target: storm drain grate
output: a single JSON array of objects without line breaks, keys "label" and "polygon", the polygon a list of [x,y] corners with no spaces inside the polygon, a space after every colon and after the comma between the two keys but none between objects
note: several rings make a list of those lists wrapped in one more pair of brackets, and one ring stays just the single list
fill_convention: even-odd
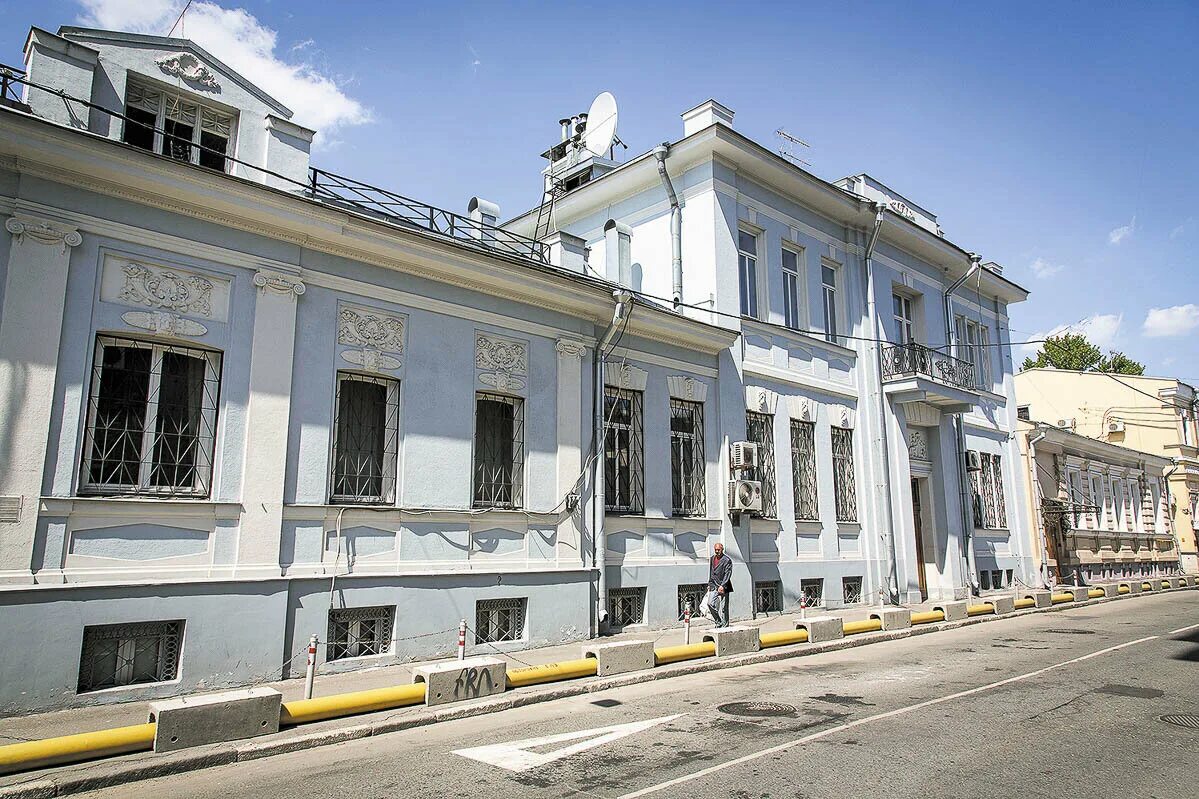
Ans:
[{"label": "storm drain grate", "polygon": [[1159,717],[1161,721],[1188,729],[1199,730],[1199,715],[1195,714],[1181,713],[1183,714],[1168,714]]},{"label": "storm drain grate", "polygon": [[795,714],[798,710],[793,706],[780,703],[756,701],[754,702],[741,702],[727,703],[717,707],[718,711],[730,715],[753,717],[762,717],[783,716]]}]

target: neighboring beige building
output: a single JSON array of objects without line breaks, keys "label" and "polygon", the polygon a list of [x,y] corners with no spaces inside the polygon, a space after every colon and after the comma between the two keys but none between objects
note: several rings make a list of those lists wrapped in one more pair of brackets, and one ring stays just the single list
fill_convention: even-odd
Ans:
[{"label": "neighboring beige building", "polygon": [[1199,573],[1199,551],[1196,544],[1197,526],[1196,515],[1199,510],[1199,409],[1195,387],[1176,379],[1037,368],[1021,372],[1014,377],[1021,418],[1046,423],[1088,437],[1142,452],[1166,456],[1174,463],[1166,470],[1170,494],[1167,510],[1178,543],[1180,567],[1187,573]]},{"label": "neighboring beige building", "polygon": [[1018,437],[1031,501],[1026,509],[1035,538],[1033,543],[1045,576],[1052,582],[1073,583],[1076,575],[1084,582],[1177,573],[1180,557],[1169,512],[1168,473],[1175,467],[1172,458],[1142,452],[1078,434],[1047,423],[1022,421]]}]

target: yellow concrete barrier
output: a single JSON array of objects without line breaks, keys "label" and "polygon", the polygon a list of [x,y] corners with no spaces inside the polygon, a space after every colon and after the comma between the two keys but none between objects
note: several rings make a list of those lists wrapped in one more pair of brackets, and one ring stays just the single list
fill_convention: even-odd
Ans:
[{"label": "yellow concrete barrier", "polygon": [[1107,596],[1104,590],[1100,588],[1090,588],[1088,591],[1088,598],[1101,598]]},{"label": "yellow concrete barrier", "polygon": [[142,724],[91,732],[0,746],[0,774],[77,762],[91,759],[152,749],[157,725],[153,723]]},{"label": "yellow concrete barrier", "polygon": [[808,631],[804,629],[797,630],[783,631],[768,633],[762,633],[760,636],[760,647],[765,648],[808,642]]},{"label": "yellow concrete barrier", "polygon": [[1074,601],[1074,596],[1070,593],[1053,593],[1050,600],[1055,604]]},{"label": "yellow concrete barrier", "polygon": [[870,619],[859,621],[843,623],[843,630],[845,635],[849,635],[869,632],[880,631],[883,629],[881,619]]},{"label": "yellow concrete barrier", "polygon": [[655,665],[659,665],[706,657],[714,657],[716,653],[716,646],[714,641],[707,641],[702,643],[667,647],[655,650]]},{"label": "yellow concrete barrier", "polygon": [[1031,598],[1023,598],[1015,600],[1014,605],[1016,609],[1026,609],[1035,607],[1035,600]]},{"label": "yellow concrete barrier", "polygon": [[1121,584],[1118,588],[1118,594],[1127,594],[1131,592],[1131,590],[1129,586],[1125,584]]},{"label": "yellow concrete barrier", "polygon": [[339,694],[324,697],[286,702],[282,703],[280,725],[292,725],[404,706],[420,704],[425,701],[426,683],[416,683],[406,685]]},{"label": "yellow concrete barrier", "polygon": [[1169,581],[1163,580],[1159,582],[1162,589],[1168,589],[1172,588],[1172,584]]},{"label": "yellow concrete barrier", "polygon": [[507,672],[507,685],[509,689],[550,682],[574,679],[587,676],[593,676],[597,674],[598,662],[597,658],[584,658],[584,659],[532,666],[514,669]]},{"label": "yellow concrete barrier", "polygon": [[911,624],[913,625],[940,622],[945,620],[943,611],[937,610],[931,611],[911,613]]},{"label": "yellow concrete barrier", "polygon": [[995,609],[992,603],[987,602],[975,605],[968,606],[967,610],[968,616],[989,615],[994,614]]}]

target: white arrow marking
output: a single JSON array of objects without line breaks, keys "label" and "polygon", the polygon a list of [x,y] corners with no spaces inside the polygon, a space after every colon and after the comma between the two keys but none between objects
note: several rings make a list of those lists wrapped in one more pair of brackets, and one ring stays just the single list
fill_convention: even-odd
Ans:
[{"label": "white arrow marking", "polygon": [[[523,772],[642,731],[678,718],[685,714],[676,714],[642,721],[505,743],[457,750],[455,754],[515,772]],[[527,750],[580,739],[588,739],[572,745],[544,753]]]}]

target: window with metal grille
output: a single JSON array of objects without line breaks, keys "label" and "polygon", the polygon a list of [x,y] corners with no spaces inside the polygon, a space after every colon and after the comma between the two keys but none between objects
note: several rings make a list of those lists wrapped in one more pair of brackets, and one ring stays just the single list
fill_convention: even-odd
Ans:
[{"label": "window with metal grille", "polygon": [[524,408],[522,399],[502,395],[479,392],[476,401],[476,424],[474,460],[474,507],[518,508],[522,506],[524,453],[523,438]]},{"label": "window with metal grille", "polygon": [[748,470],[748,479],[761,481],[762,487],[763,508],[761,512],[756,514],[766,518],[777,518],[775,462],[773,440],[774,415],[755,412],[746,412],[747,439],[757,445],[759,462],[757,467]]},{"label": "window with metal grille", "polygon": [[1010,588],[1014,582],[1014,573],[1012,569],[1006,569],[1005,572],[1005,585]]},{"label": "window with metal grille", "polygon": [[740,311],[743,316],[758,318],[757,257],[757,238],[754,234],[740,229],[738,233],[738,256],[740,291]]},{"label": "window with metal grille", "polygon": [[523,639],[526,619],[527,597],[498,599],[478,600],[476,606],[475,642],[480,643],[518,641]]},{"label": "window with metal grille", "polygon": [[756,613],[768,613],[779,612],[783,611],[781,581],[763,581],[753,583],[754,595],[754,607]]},{"label": "window with metal grille", "polygon": [[981,469],[970,473],[972,494],[975,527],[991,529],[1006,529],[1006,514],[1001,463],[1001,456],[980,451],[979,456]]},{"label": "window with metal grille", "polygon": [[801,325],[800,308],[800,289],[799,264],[800,254],[794,250],[784,247],[782,251],[782,271],[784,314],[784,323],[786,327],[795,330],[799,330]]},{"label": "window with metal grille", "polygon": [[986,591],[991,589],[991,578],[990,571],[986,570],[979,571],[979,580],[980,590]]},{"label": "window with metal grille", "polygon": [[170,681],[177,678],[184,625],[183,620],[89,626],[84,628],[77,692],[82,693],[122,686]]},{"label": "window with metal grille", "polygon": [[853,430],[832,426],[831,431],[834,474],[834,483],[836,518],[837,522],[857,522],[857,503],[853,448]]},{"label": "window with metal grille", "polygon": [[644,618],[646,591],[645,587],[623,587],[608,589],[608,621],[610,626],[621,627],[640,624],[644,623]]},{"label": "window with metal grille", "polygon": [[398,447],[398,381],[339,371],[337,379],[336,416],[334,423],[334,455],[332,465],[332,503],[390,503],[394,501],[396,478],[396,459]]},{"label": "window with metal grille", "polygon": [[623,513],[642,513],[644,509],[644,464],[642,392],[607,388],[605,392],[605,453],[604,488],[605,508],[608,512]]},{"label": "window with metal grille", "polygon": [[141,82],[130,80],[127,84],[125,114],[128,118],[124,123],[122,139],[125,143],[179,160],[222,171],[226,168],[236,116],[231,113],[199,103],[192,97],[182,95]]},{"label": "window with metal grille", "polygon": [[88,404],[80,489],[81,494],[132,494],[207,497],[210,489],[220,387],[221,354],[215,352],[101,335],[97,340]]},{"label": "window with metal grille", "polygon": [[699,583],[695,584],[682,584],[677,586],[678,606],[678,619],[682,620],[689,605],[693,617],[698,613],[700,606],[707,591],[707,583]]},{"label": "window with metal grille", "polygon": [[818,489],[815,444],[815,423],[791,419],[790,428],[793,478],[794,512],[796,520],[814,521],[819,519],[818,500]]},{"label": "window with metal grille", "polygon": [[671,420],[672,513],[676,516],[703,516],[706,512],[705,469],[703,430],[703,403],[681,400],[672,398],[670,402]]},{"label": "window with metal grille", "polygon": [[991,581],[993,589],[1000,589],[1005,587],[1003,570],[992,570],[992,576]]},{"label": "window with metal grille", "polygon": [[395,611],[395,606],[330,609],[328,618],[327,661],[385,654],[391,650]]},{"label": "window with metal grille", "polygon": [[823,578],[815,578],[801,580],[800,589],[804,607],[809,608],[823,606],[824,602],[823,591]]},{"label": "window with metal grille", "polygon": [[862,577],[859,576],[855,577],[842,577],[843,599],[843,604],[848,605],[860,604],[862,601]]}]

